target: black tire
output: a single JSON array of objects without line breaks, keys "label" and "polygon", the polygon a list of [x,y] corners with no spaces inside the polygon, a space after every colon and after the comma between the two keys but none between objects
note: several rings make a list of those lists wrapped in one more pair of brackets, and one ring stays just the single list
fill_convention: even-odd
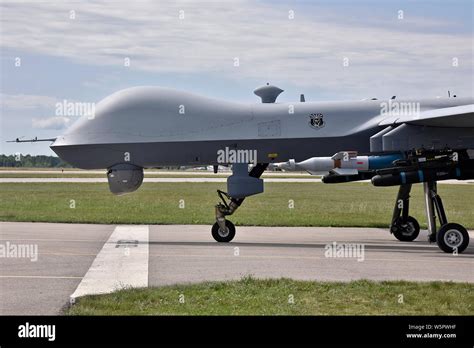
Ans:
[{"label": "black tire", "polygon": [[235,228],[234,224],[230,221],[226,219],[226,227],[227,231],[222,231],[219,226],[217,222],[212,226],[212,235],[214,239],[218,242],[222,242],[226,243],[231,241],[235,236]]},{"label": "black tire", "polygon": [[437,243],[440,249],[447,253],[452,253],[456,251],[461,254],[467,247],[469,243],[469,235],[466,229],[462,225],[455,223],[448,223],[442,226],[441,226],[437,233]]},{"label": "black tire", "polygon": [[391,227],[391,231],[396,238],[401,241],[408,242],[414,241],[418,237],[420,230],[419,224],[416,219],[411,216],[407,217],[407,223],[403,226],[401,221],[402,219],[400,216],[396,221]]}]

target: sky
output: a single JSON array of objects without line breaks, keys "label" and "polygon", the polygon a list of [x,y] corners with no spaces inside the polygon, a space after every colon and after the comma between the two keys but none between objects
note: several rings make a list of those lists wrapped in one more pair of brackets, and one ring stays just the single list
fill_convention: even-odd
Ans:
[{"label": "sky", "polygon": [[473,2],[469,0],[437,1],[246,1],[53,1],[0,0],[1,89],[0,154],[22,153],[54,155],[47,143],[19,144],[5,142],[20,137],[52,138],[61,134],[79,117],[57,115],[57,106],[66,102],[95,103],[118,90],[138,85],[154,85],[184,90],[212,97],[251,103],[260,102],[252,90],[269,82],[285,90],[277,101],[296,101],[303,92],[307,101],[352,100],[371,98],[447,96],[448,90],[459,96],[472,96],[474,82]]}]

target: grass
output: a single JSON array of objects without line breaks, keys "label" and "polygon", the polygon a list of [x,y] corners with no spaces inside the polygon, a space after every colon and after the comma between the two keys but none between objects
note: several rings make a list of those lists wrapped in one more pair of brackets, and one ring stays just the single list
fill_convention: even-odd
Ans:
[{"label": "grass", "polygon": [[[88,172],[80,173],[70,173],[66,172],[62,173],[36,173],[32,174],[24,173],[2,173],[0,170],[0,178],[98,178],[107,179],[105,170],[103,174],[87,173]],[[170,178],[188,178],[192,177],[205,178],[227,178],[228,175],[219,174],[215,174],[215,175],[211,173],[203,175],[202,174],[193,176],[188,174],[167,174],[156,172],[151,173],[145,173],[145,177]]]},{"label": "grass", "polygon": [[[90,173],[86,171],[82,173],[69,173],[65,171],[64,173],[33,173],[31,174],[27,172],[23,173],[3,173],[0,170],[0,178],[101,178],[106,179],[106,171],[102,174]],[[151,177],[155,178],[226,178],[233,173],[220,173],[216,174],[210,173],[200,173],[196,174],[190,173],[175,173],[177,174],[162,172],[158,172],[146,172],[144,176],[147,178]],[[318,179],[320,176],[302,175],[279,174],[273,175],[267,175],[263,174],[262,178],[272,178],[281,179],[285,178],[310,179]]]},{"label": "grass", "polygon": [[[115,196],[109,192],[107,183],[1,183],[0,188],[0,221],[25,221],[130,224],[209,224],[214,222],[214,206],[218,199],[216,193],[217,188],[225,189],[225,183],[145,183],[136,192],[122,196]],[[280,226],[337,226],[388,227],[397,191],[397,187],[385,187],[377,188],[368,183],[353,183],[334,185],[328,185],[317,183],[265,183],[265,193],[247,198],[242,206],[230,220],[239,225]],[[472,229],[474,228],[474,185],[439,185],[439,191],[442,196],[449,219]],[[422,189],[419,185],[414,185],[410,207],[412,213],[425,228],[425,222]],[[294,201],[294,209],[289,208],[290,199]],[[179,208],[180,200],[184,200],[184,209]],[[76,208],[70,208],[73,201]]]},{"label": "grass", "polygon": [[474,315],[474,285],[466,283],[388,281],[378,282],[363,280],[346,283],[334,282],[299,281],[288,279],[256,279],[247,277],[238,281],[208,282],[190,285],[182,285],[137,289],[126,289],[104,295],[90,295],[77,299],[76,303],[65,312],[69,315]]}]

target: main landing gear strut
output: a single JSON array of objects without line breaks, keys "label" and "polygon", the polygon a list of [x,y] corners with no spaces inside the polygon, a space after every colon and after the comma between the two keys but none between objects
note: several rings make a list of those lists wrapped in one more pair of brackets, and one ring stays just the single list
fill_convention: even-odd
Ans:
[{"label": "main landing gear strut", "polygon": [[[436,242],[441,250],[448,253],[462,253],[467,247],[469,243],[469,235],[466,229],[462,225],[455,223],[449,223],[444,208],[441,198],[437,192],[437,185],[436,181],[428,181],[423,183],[428,230],[428,237],[430,242]],[[411,190],[411,184],[405,184],[400,186],[396,201],[391,223],[390,230],[399,241],[412,241],[416,239],[419,233],[420,228],[417,220],[409,215],[409,194]],[[437,217],[441,226],[437,231],[436,222]]]},{"label": "main landing gear strut", "polygon": [[[235,227],[233,223],[225,218],[226,216],[231,215],[238,209],[245,199],[245,196],[237,198],[231,196],[231,194],[218,190],[217,191],[218,195],[222,201],[215,206],[216,217],[216,221],[212,227],[212,237],[218,242],[229,242],[235,237]],[[245,174],[249,177],[259,179],[269,164],[261,164],[259,163],[253,167],[249,174]],[[226,200],[226,197],[229,201],[229,204]],[[235,176],[236,172],[233,167]]]},{"label": "main landing gear strut", "polygon": [[394,210],[390,227],[391,232],[398,240],[403,241],[412,241],[416,239],[419,235],[420,227],[416,219],[409,215],[409,203],[410,193],[412,185],[410,184],[405,184],[400,186]]}]

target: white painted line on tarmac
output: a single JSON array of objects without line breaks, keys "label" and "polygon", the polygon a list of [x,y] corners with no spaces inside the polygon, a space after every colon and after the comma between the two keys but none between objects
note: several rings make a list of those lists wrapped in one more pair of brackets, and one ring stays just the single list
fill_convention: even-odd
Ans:
[{"label": "white painted line on tarmac", "polygon": [[124,288],[148,287],[149,233],[149,226],[117,226],[106,243],[96,257],[88,271],[75,291],[71,296],[71,298],[92,294],[98,294],[109,293]]}]

